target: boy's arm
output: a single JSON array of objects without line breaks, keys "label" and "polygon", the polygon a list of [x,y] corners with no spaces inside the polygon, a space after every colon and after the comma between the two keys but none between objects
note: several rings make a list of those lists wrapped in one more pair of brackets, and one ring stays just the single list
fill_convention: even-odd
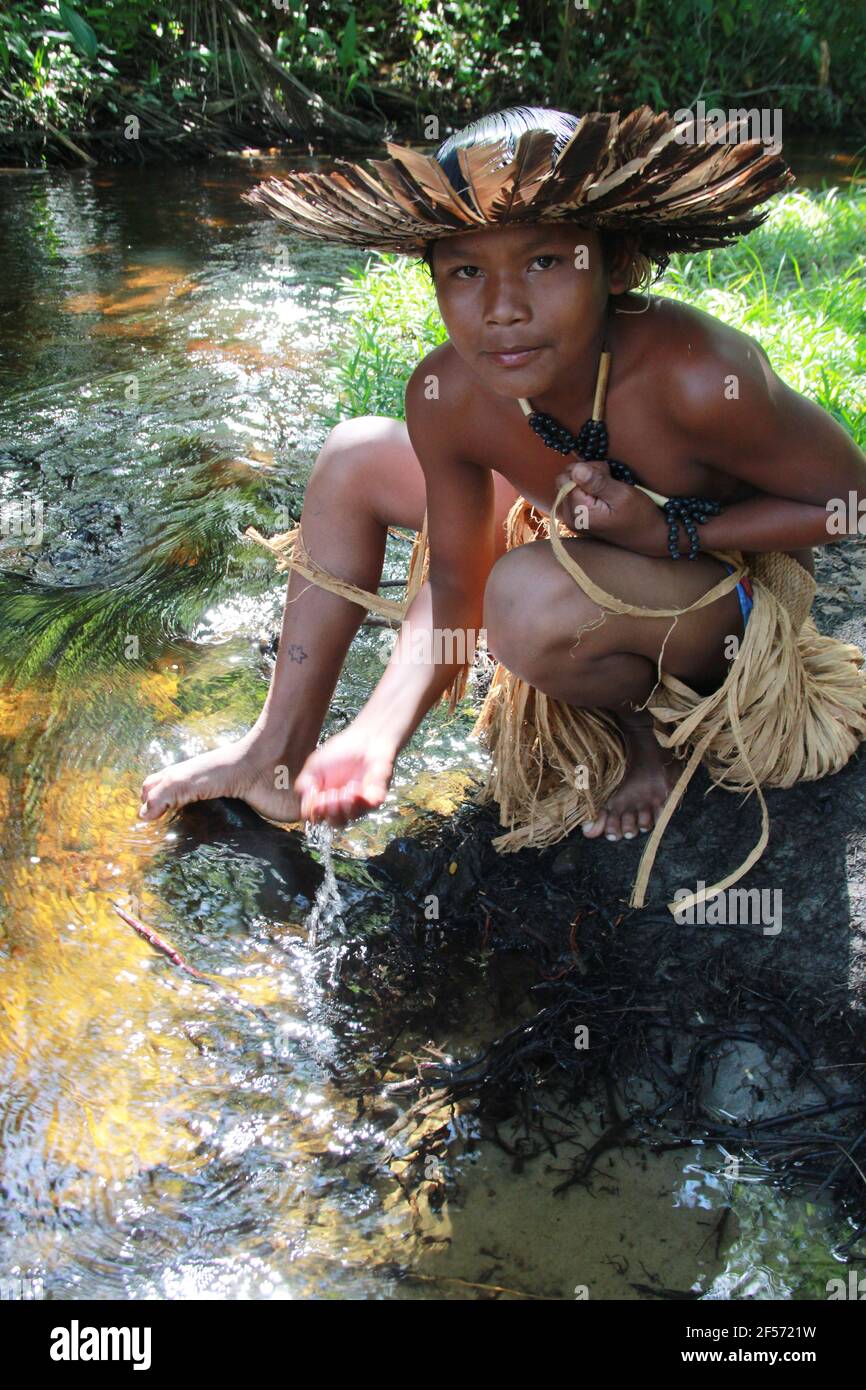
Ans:
[{"label": "boy's arm", "polygon": [[469,660],[482,619],[484,589],[494,557],[494,486],[491,472],[464,460],[447,422],[444,402],[425,399],[425,378],[430,367],[426,358],[415,370],[407,386],[405,401],[408,433],[424,473],[427,492],[428,538],[430,557],[428,580],[407,613],[386,671],[354,723],[377,737],[386,737],[398,753],[465,663],[413,660],[418,650],[433,657],[442,647],[447,651],[451,641],[435,643],[435,633],[455,632]]},{"label": "boy's arm", "polygon": [[728,361],[710,352],[683,373],[671,409],[691,440],[695,458],[754,486],[761,495],[730,505],[698,528],[703,549],[765,551],[793,550],[827,543],[845,532],[837,525],[841,505],[853,520],[853,534],[857,533],[858,503],[866,514],[866,458],[848,434],[827,412],[786,385],[774,373],[761,347],[746,337],[747,348]]},{"label": "boy's arm", "polygon": [[[794,551],[828,543],[845,534],[866,534],[866,458],[848,434],[829,414],[777,378],[759,344],[742,332],[722,343],[716,334],[701,340],[694,331],[687,350],[669,365],[670,394],[666,408],[673,428],[679,430],[683,445],[696,460],[750,484],[759,495],[726,506],[720,515],[700,524],[698,535],[706,550]],[[589,534],[648,556],[668,558],[667,523],[663,512],[639,490],[612,479],[606,464],[577,462],[558,475],[557,487],[569,478],[579,485],[566,500],[570,506],[585,505]]]}]

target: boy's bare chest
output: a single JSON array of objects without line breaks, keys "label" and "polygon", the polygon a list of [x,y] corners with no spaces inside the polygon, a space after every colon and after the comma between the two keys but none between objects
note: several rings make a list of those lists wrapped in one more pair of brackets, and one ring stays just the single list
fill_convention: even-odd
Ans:
[{"label": "boy's bare chest", "polygon": [[[627,464],[639,482],[667,496],[705,496],[728,504],[753,494],[751,488],[701,460],[698,441],[685,438],[671,422],[662,400],[645,391],[627,402],[611,393],[605,413],[609,439],[609,457]],[[547,515],[557,493],[556,479],[576,456],[560,454],[543,443],[533,431],[516,399],[504,397],[497,400],[479,399],[471,421],[464,419],[463,443],[473,461],[502,475],[528,500]],[[593,408],[590,397],[583,402],[576,398],[574,408],[556,418],[576,435]]]}]

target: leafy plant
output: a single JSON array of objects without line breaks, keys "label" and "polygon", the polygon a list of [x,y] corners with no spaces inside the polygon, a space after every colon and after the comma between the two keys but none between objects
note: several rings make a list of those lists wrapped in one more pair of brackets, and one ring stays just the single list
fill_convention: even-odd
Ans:
[{"label": "leafy plant", "polygon": [[[786,130],[866,132],[861,93],[866,87],[866,9],[847,0],[805,0],[769,8],[763,0],[593,0],[578,9],[571,0],[397,0],[241,0],[238,6],[281,64],[322,101],[345,112],[394,111],[417,122],[417,112],[435,114],[449,129],[497,107],[528,103],[574,110],[628,108],[643,102],[671,111],[703,101],[708,106],[747,108],[754,103],[783,113]],[[225,0],[22,0],[0,16],[0,108],[6,129],[26,129],[47,115],[61,132],[100,125],[100,111],[117,112],[119,83],[129,92],[146,87],[172,123],[176,104],[233,122],[252,109],[266,134],[274,130],[275,103],[247,71],[245,55],[227,35]],[[172,126],[184,140],[189,126]]]},{"label": "leafy plant", "polygon": [[85,57],[93,59],[97,55],[99,44],[95,33],[88,22],[70,5],[64,0],[59,0],[58,6],[59,16],[72,38],[76,46]]}]

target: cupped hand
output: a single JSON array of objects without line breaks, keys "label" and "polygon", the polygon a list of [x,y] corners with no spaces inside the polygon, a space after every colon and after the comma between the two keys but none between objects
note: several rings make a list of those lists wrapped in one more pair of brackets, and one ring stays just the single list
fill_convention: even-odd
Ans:
[{"label": "cupped hand", "polygon": [[314,823],[322,821],[335,826],[341,826],[368,813],[384,801],[392,778],[396,753],[392,744],[355,726],[351,726],[329,739],[309,756],[294,781],[294,789],[300,798],[300,818]]},{"label": "cupped hand", "polygon": [[560,503],[559,515],[573,530],[595,536],[639,553],[654,555],[666,555],[667,524],[662,510],[641,489],[613,478],[607,462],[602,460],[576,460],[556,477],[557,492],[570,481],[576,484]]}]

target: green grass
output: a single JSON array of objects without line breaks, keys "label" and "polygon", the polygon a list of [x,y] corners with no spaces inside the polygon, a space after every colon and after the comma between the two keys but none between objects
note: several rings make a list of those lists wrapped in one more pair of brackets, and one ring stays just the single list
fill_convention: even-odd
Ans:
[{"label": "green grass", "polygon": [[[682,300],[757,338],[778,374],[789,386],[815,401],[837,419],[862,448],[866,448],[866,262],[862,230],[866,222],[866,190],[850,192],[833,188],[819,192],[793,191],[774,199],[767,222],[732,246],[711,252],[675,255],[663,277],[653,287],[652,294]],[[343,302],[352,308],[351,345],[336,362],[340,396],[327,423],[359,414],[377,414],[403,419],[405,383],[420,358],[446,338],[427,267],[404,257],[373,254],[364,268],[343,279]]]},{"label": "green grass", "polygon": [[351,323],[346,338],[352,345],[340,353],[335,367],[339,396],[334,409],[325,419],[330,426],[339,420],[363,414],[383,415],[403,419],[405,384],[412,370],[428,351],[448,338],[439,313],[431,278],[426,265],[401,256],[372,253],[364,268],[354,269],[340,281],[341,296],[336,306],[351,310]]}]

